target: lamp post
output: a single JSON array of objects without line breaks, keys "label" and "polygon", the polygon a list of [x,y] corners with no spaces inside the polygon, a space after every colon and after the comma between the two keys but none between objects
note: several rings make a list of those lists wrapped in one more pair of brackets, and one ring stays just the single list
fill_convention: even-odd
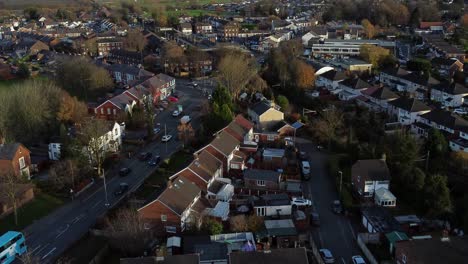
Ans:
[{"label": "lamp post", "polygon": [[106,178],[104,168],[102,169],[103,173],[103,175],[102,173],[104,185],[105,199],[105,206],[108,207],[110,206],[110,204],[108,200],[107,186],[106,182]]},{"label": "lamp post", "polygon": [[341,199],[342,187],[342,175],[343,175],[342,171],[338,171],[338,172],[340,176],[339,189],[339,193]]}]

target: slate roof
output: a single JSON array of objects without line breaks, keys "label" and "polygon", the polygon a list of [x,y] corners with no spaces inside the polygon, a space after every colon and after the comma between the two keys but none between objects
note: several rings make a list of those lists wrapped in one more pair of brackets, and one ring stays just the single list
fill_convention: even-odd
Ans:
[{"label": "slate roof", "polygon": [[442,84],[435,85],[431,88],[433,89],[447,93],[453,95],[468,94],[468,88],[461,84],[457,83],[451,83],[453,84],[445,83],[440,83]]},{"label": "slate roof", "polygon": [[194,183],[183,177],[178,177],[174,182],[165,189],[157,199],[164,203],[167,206],[178,214],[181,215],[199,194],[200,190]]},{"label": "slate roof", "polygon": [[454,64],[454,63],[458,61],[457,59],[448,58],[440,57],[436,57],[431,60],[431,64],[434,65],[439,65],[450,66]]},{"label": "slate roof", "polygon": [[347,77],[345,73],[341,71],[331,70],[319,75],[322,77],[332,81],[340,81],[346,79]]},{"label": "slate roof", "polygon": [[370,181],[379,181],[390,180],[391,176],[390,177],[390,172],[386,163],[384,160],[376,159],[370,160],[359,160],[353,165],[351,170],[353,175],[360,176],[363,181],[369,180]]},{"label": "slate roof", "polygon": [[217,135],[215,139],[210,144],[226,156],[230,155],[236,148],[240,143],[240,141],[226,131],[223,131]]},{"label": "slate roof", "polygon": [[370,96],[377,99],[382,100],[396,99],[400,97],[399,96],[388,88],[384,86],[376,89],[371,93],[368,95]]},{"label": "slate roof", "polygon": [[126,104],[127,105],[131,105],[134,100],[133,98],[124,93],[123,93],[109,99],[108,100],[121,109],[125,109]]},{"label": "slate roof", "polygon": [[398,99],[390,101],[389,104],[393,105],[394,107],[402,109],[411,112],[429,111],[432,109],[431,108],[420,101],[414,98],[402,97],[398,98]]},{"label": "slate roof", "polygon": [[468,132],[468,121],[461,117],[457,115],[455,115],[450,112],[442,110],[436,110],[429,112],[422,115],[419,117],[426,119],[430,121],[454,130],[460,130],[458,131]]},{"label": "slate roof", "polygon": [[262,180],[267,181],[278,182],[279,179],[281,175],[281,173],[276,171],[270,170],[269,170],[249,169],[244,172],[244,179],[257,180]]},{"label": "slate roof", "polygon": [[369,88],[371,85],[363,80],[359,78],[349,78],[340,82],[341,85],[357,90],[366,89],[364,88]]},{"label": "slate roof", "polygon": [[251,110],[257,114],[259,116],[260,116],[270,109],[273,108],[267,103],[262,101],[257,103],[251,107]]},{"label": "slate roof", "polygon": [[275,206],[290,205],[291,203],[288,194],[284,193],[279,193],[281,194],[272,194],[262,195],[260,200],[254,200],[254,206]]},{"label": "slate roof", "polygon": [[18,149],[21,145],[21,143],[10,143],[12,144],[8,144],[0,145],[0,160],[12,160]]},{"label": "slate roof", "polygon": [[183,255],[170,255],[164,256],[164,260],[159,260],[158,261],[156,257],[146,257],[126,258],[121,258],[120,260],[120,264],[199,264],[199,256],[196,254],[185,254]]},{"label": "slate roof", "polygon": [[286,263],[303,264],[309,264],[305,248],[281,248],[279,249],[273,249],[269,251],[242,252],[241,251],[229,253],[229,264],[245,264],[249,263],[264,264],[282,264]]},{"label": "slate roof", "polygon": [[154,74],[150,72],[143,69],[138,68],[138,67],[125,64],[110,64],[105,66],[109,71],[116,72],[120,72],[126,74],[128,74],[139,77],[143,76],[147,76],[149,77],[153,75]]}]

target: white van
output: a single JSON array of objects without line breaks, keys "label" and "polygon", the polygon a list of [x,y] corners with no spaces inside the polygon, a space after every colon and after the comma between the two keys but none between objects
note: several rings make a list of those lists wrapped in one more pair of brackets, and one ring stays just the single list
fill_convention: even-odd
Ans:
[{"label": "white van", "polygon": [[301,165],[302,173],[304,177],[304,179],[309,179],[310,175],[310,165],[308,161],[302,161]]}]

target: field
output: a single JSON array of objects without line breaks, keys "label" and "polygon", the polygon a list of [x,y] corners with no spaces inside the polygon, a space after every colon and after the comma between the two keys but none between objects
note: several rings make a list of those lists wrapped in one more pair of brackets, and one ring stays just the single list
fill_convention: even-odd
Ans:
[{"label": "field", "polygon": [[79,3],[75,0],[2,0],[2,1],[7,8],[12,9],[19,9],[30,6],[45,7],[55,8],[62,7],[79,6]]}]

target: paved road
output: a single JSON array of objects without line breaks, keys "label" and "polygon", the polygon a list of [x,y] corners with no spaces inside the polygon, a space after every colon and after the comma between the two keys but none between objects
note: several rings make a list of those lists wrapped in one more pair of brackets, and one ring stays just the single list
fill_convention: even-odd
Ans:
[{"label": "paved road", "polygon": [[358,247],[355,239],[356,235],[349,219],[343,215],[334,214],[331,210],[331,205],[334,200],[338,199],[338,194],[332,179],[327,172],[326,166],[327,156],[325,153],[317,151],[316,146],[309,141],[301,139],[297,139],[298,145],[301,150],[308,153],[310,157],[311,175],[311,179],[303,183],[303,189],[307,197],[311,197],[319,214],[320,222],[320,227],[313,228],[312,235],[318,248],[326,248],[330,250],[334,256],[337,263],[349,263],[353,255],[362,255]]},{"label": "paved road", "polygon": [[[51,263],[65,251],[69,247],[83,236],[96,221],[99,217],[104,215],[110,208],[116,206],[123,196],[117,197],[113,194],[121,182],[125,182],[129,184],[131,192],[135,191],[151,173],[155,168],[133,158],[124,160],[119,166],[126,166],[131,168],[132,172],[125,177],[110,177],[111,175],[107,174],[108,179],[107,184],[109,207],[105,206],[105,194],[102,181],[98,181],[91,190],[81,195],[73,201],[61,207],[49,215],[27,227],[24,231],[29,251],[36,257],[40,259],[40,263]],[[190,86],[188,81],[182,80],[177,80],[176,88],[181,97],[178,103],[184,105],[184,113],[190,113],[195,126],[201,114],[197,112],[192,112],[192,109],[201,104],[205,100],[200,91],[194,89]],[[145,151],[149,151],[156,155],[160,155],[162,159],[166,158],[180,146],[182,142],[172,139],[169,143],[153,142],[144,148]],[[176,128],[180,118],[171,117],[171,111],[174,106],[159,114],[156,119],[162,126],[162,133],[164,133],[164,127],[165,123],[167,127],[167,134],[172,134],[175,138],[177,134]]]}]

